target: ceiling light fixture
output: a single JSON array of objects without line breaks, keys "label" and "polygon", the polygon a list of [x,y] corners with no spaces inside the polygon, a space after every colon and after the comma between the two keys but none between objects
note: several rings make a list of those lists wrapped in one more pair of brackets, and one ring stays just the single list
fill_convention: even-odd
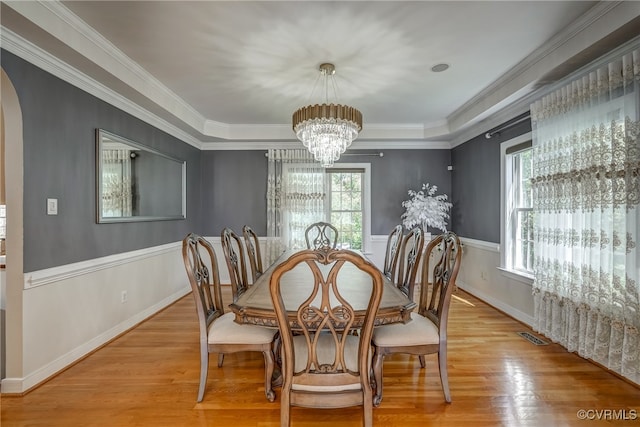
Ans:
[{"label": "ceiling light fixture", "polygon": [[333,165],[357,137],[362,128],[362,113],[355,108],[345,105],[329,103],[329,86],[332,87],[334,95],[337,100],[337,86],[334,78],[335,66],[329,63],[322,63],[319,68],[320,73],[319,78],[323,80],[323,88],[325,96],[325,103],[305,106],[294,112],[292,118],[292,125],[297,137],[323,167],[332,167]]}]

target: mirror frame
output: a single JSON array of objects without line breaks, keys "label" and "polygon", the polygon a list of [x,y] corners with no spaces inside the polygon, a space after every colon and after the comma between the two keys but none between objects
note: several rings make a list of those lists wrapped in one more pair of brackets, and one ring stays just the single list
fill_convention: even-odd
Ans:
[{"label": "mirror frame", "polygon": [[[96,134],[96,223],[103,223],[136,222],[170,220],[182,220],[186,219],[186,161],[168,155],[139,143],[105,130],[97,128]],[[103,180],[103,164],[102,153],[104,136],[110,140],[128,145],[139,150],[145,151],[172,161],[176,162],[181,165],[181,213],[177,215],[151,216],[137,215],[122,217],[103,217],[103,200],[102,196]]]}]

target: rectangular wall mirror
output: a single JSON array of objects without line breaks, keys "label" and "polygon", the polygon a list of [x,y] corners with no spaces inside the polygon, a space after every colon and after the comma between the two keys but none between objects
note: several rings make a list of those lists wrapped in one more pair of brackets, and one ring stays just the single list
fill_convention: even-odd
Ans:
[{"label": "rectangular wall mirror", "polygon": [[96,132],[97,210],[97,223],[186,219],[186,161],[174,158],[138,143],[98,128]]}]

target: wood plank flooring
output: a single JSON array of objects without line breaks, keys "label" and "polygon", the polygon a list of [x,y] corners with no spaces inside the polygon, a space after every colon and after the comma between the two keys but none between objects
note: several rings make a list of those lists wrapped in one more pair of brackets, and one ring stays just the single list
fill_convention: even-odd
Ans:
[{"label": "wood plank flooring", "polygon": [[[445,404],[438,375],[436,356],[427,356],[427,368],[421,370],[417,358],[398,354],[384,360],[384,398],[380,407],[374,409],[374,426],[554,426],[640,425],[640,389],[555,344],[537,347],[516,334],[529,329],[461,290],[456,290],[452,304],[449,333],[449,375],[452,403]],[[274,404],[265,399],[263,389],[263,360],[260,353],[227,354],[222,368],[217,368],[215,355],[211,355],[208,382],[203,403],[196,403],[199,371],[199,352],[195,308],[191,294],[176,303],[24,396],[1,396],[1,423],[2,427],[23,426],[71,427],[80,426],[204,426],[263,427],[279,425],[279,388]],[[361,408],[330,410],[293,408],[292,426],[361,426]],[[580,420],[577,413],[584,409],[591,419]],[[608,414],[594,411],[611,410]]]}]

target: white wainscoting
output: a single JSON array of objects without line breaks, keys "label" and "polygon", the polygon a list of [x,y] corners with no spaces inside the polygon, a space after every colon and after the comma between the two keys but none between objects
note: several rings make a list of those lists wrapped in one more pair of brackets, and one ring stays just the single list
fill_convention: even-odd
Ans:
[{"label": "white wainscoting", "polygon": [[[457,280],[458,287],[473,295],[517,320],[529,326],[533,324],[533,299],[530,285],[519,280],[515,280],[499,270],[500,264],[500,248],[499,244],[471,239],[461,238],[463,245],[463,258]],[[372,235],[372,241],[370,259],[380,268],[382,268],[387,239],[387,235]]]},{"label": "white wainscoting", "polygon": [[[182,260],[180,242],[169,244],[24,274],[23,376],[19,378],[6,378],[2,380],[2,393],[21,393],[40,383],[190,292]],[[463,238],[464,247],[463,260],[458,278],[459,287],[527,325],[532,325],[533,302],[530,285],[509,278],[499,272],[499,245]],[[368,257],[382,269],[387,235],[372,235]],[[208,237],[217,255],[222,284],[230,283],[219,237]],[[127,292],[126,302],[122,302],[122,292]],[[261,246],[267,240],[259,237]]]},{"label": "white wainscoting", "polygon": [[504,275],[499,269],[500,265],[500,248],[499,244],[464,238],[460,238],[464,246],[461,266],[457,280],[458,287],[466,291],[517,320],[529,326],[533,325],[533,299],[531,285]]},{"label": "white wainscoting", "polygon": [[[6,378],[2,380],[2,393],[21,393],[40,383],[190,292],[181,256],[181,242],[135,251],[29,273],[25,273],[23,301],[23,350],[22,355],[23,375],[19,378]],[[123,303],[123,292],[127,293]]]}]

